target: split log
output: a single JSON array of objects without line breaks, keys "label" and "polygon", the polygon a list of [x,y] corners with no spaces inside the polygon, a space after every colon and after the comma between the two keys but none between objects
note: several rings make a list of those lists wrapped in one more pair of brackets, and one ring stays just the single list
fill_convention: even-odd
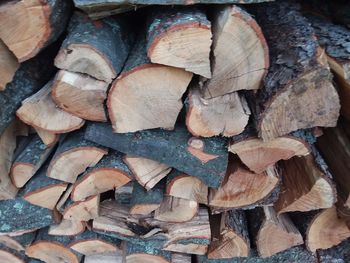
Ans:
[{"label": "split log", "polygon": [[287,214],[277,215],[277,214],[273,207],[264,206],[264,210],[265,218],[259,230],[258,234],[256,238],[257,249],[260,256],[264,258],[269,257],[278,253],[289,249],[292,247],[297,246],[303,244],[303,237],[290,219]]},{"label": "split log", "polygon": [[61,213],[63,213],[65,204],[67,203],[70,197],[71,191],[72,193],[73,185],[69,185],[67,189],[62,195],[58,202],[57,201],[56,210],[59,211]]},{"label": "split log", "polygon": [[175,170],[174,170],[167,176],[167,181],[166,194],[170,196],[194,201],[203,204],[208,204],[208,187],[201,181],[198,178],[191,176],[185,174]]},{"label": "split log", "polygon": [[121,242],[119,239],[114,238],[104,235],[92,232],[93,231],[85,231],[84,233],[75,236],[71,243],[69,243],[68,247],[81,254],[87,256],[104,253],[115,252],[120,250]]},{"label": "split log", "polygon": [[68,220],[83,221],[89,221],[89,220],[97,218],[99,215],[99,209],[100,197],[99,195],[95,195],[87,198],[85,200],[81,201],[74,202],[69,199],[65,204],[63,208],[64,209],[63,214],[63,218]]},{"label": "split log", "polygon": [[21,235],[11,236],[0,236],[0,243],[1,245],[17,251],[25,251],[26,248],[34,241],[36,234],[35,230],[31,232],[25,233]]},{"label": "split log", "polygon": [[166,251],[161,250],[147,246],[145,246],[137,245],[129,242],[126,244],[125,251],[125,262],[128,263],[171,263],[171,253]]},{"label": "split log", "polygon": [[272,3],[256,6],[250,10],[261,27],[266,38],[270,50],[271,64],[269,71],[265,79],[265,86],[250,98],[255,120],[259,131],[259,135],[264,141],[288,134],[293,131],[317,126],[324,127],[331,127],[336,126],[340,107],[338,95],[331,82],[331,74],[327,67],[326,61],[322,60],[322,55],[310,23],[301,15],[298,4],[292,1]]},{"label": "split log", "polygon": [[115,199],[118,204],[126,205],[129,206],[131,202],[132,194],[134,185],[134,181],[132,181],[124,185],[119,188],[115,189]]},{"label": "split log", "polygon": [[17,157],[14,161],[12,165],[11,172],[11,179],[14,185],[19,188],[23,187],[34,175],[40,168],[49,156],[52,151],[55,147],[47,147],[42,141],[38,135],[34,135],[29,138],[30,142],[25,148]]},{"label": "split log", "polygon": [[186,125],[189,131],[195,136],[210,137],[220,135],[227,137],[230,137],[239,134],[244,131],[249,119],[250,114],[250,110],[244,97],[235,92],[217,97],[205,99],[197,88],[193,88],[188,95],[188,104],[189,102],[186,118]]},{"label": "split log", "polygon": [[207,18],[205,13],[199,9],[193,8],[170,8],[155,8],[148,17],[147,40],[147,55],[153,63],[166,65],[184,69],[207,78],[211,77],[210,61],[209,59],[211,43],[211,25]]},{"label": "split log", "polygon": [[345,260],[348,260],[350,256],[350,239],[348,239],[337,246],[336,246],[332,248],[324,250],[321,250],[317,251],[318,259],[320,260],[317,262],[322,263],[337,262],[337,261],[341,262]]},{"label": "split log", "polygon": [[107,121],[107,118],[104,107],[104,102],[107,96],[108,83],[93,78],[85,74],[75,73],[64,70],[60,70],[56,75],[52,89],[52,98],[57,105],[62,109],[67,112],[86,120],[95,121]]},{"label": "split log", "polygon": [[85,138],[87,139],[125,153],[151,159],[168,165],[193,176],[197,177],[208,186],[213,187],[218,187],[223,179],[226,171],[228,155],[226,141],[225,139],[217,137],[208,139],[204,138],[195,138],[190,135],[185,127],[181,126],[176,127],[174,131],[167,131],[158,129],[143,131],[133,134],[120,134],[114,133],[110,125],[102,123],[90,123],[85,133]]},{"label": "split log", "polygon": [[110,83],[117,77],[121,70],[128,55],[132,40],[132,32],[126,32],[128,25],[119,19],[113,18],[108,18],[94,22],[84,15],[76,12],[71,19],[68,30],[69,32],[67,37],[63,43],[59,52],[55,59],[55,64],[58,68],[74,72],[87,74],[96,79]]},{"label": "split log", "polygon": [[35,130],[41,139],[47,147],[52,147],[59,141],[60,135],[54,133],[48,132],[48,131],[37,128]]},{"label": "split log", "polygon": [[332,177],[329,172],[327,166],[321,156],[314,150],[313,154],[303,157],[294,157],[286,161],[281,162],[280,166],[282,170],[282,185],[279,197],[274,206],[278,214],[295,211],[300,211],[304,212],[314,210],[325,208],[330,208],[336,201],[336,190],[330,178]]},{"label": "split log", "polygon": [[124,157],[124,161],[132,172],[137,182],[141,185],[146,189],[149,190],[151,189],[168,174],[170,173],[171,167],[153,160],[148,159],[140,157],[136,157],[127,155]]},{"label": "split log", "polygon": [[172,253],[171,258],[171,263],[189,263],[193,262],[191,260],[191,255],[176,253]]},{"label": "split log", "polygon": [[132,179],[132,175],[126,164],[123,162],[121,153],[113,151],[107,155],[102,158],[94,167],[88,168],[86,172],[80,176],[78,180],[75,183],[71,195],[71,199],[74,201],[79,201],[84,199],[90,196],[99,194],[113,189],[118,188],[128,183]]},{"label": "split log", "polygon": [[71,183],[75,182],[79,174],[83,173],[88,167],[92,167],[96,165],[100,160],[103,156],[107,154],[107,149],[100,147],[96,144],[83,139],[84,130],[80,130],[69,134],[59,145],[51,161],[48,169],[47,176],[56,179]]},{"label": "split log", "polygon": [[102,263],[119,262],[123,262],[123,256],[122,251],[115,251],[117,252],[99,254],[95,255],[91,255],[87,256],[84,257],[84,263]]},{"label": "split log", "polygon": [[44,228],[39,230],[38,234],[34,243],[29,246],[26,250],[26,254],[27,256],[47,262],[57,263],[61,262],[80,263],[80,255],[76,254],[67,247],[70,242],[72,238],[65,236],[52,236],[47,234],[48,228]]},{"label": "split log", "polygon": [[212,239],[207,256],[211,259],[218,259],[238,257],[248,257],[250,253],[250,243],[248,231],[247,223],[244,211],[240,210],[232,210],[223,213],[217,216],[213,216],[213,218],[217,217],[218,220],[211,220],[212,235]]},{"label": "split log", "polygon": [[213,20],[213,48],[212,60],[215,61],[212,65],[212,78],[208,80],[202,79],[202,92],[205,99],[218,97],[239,90],[258,90],[262,85],[263,79],[266,74],[269,67],[269,53],[267,44],[261,29],[252,16],[239,7],[235,6],[225,6],[217,8],[212,12]]},{"label": "split log", "polygon": [[17,60],[17,59],[14,55],[3,42],[4,41],[0,40],[0,87],[0,91],[3,91],[6,87],[7,84],[11,82],[16,72],[20,65]]},{"label": "split log", "polygon": [[54,235],[65,236],[63,235],[69,236],[73,236],[78,235],[84,232],[86,227],[86,226],[85,222],[80,221],[63,219],[59,224],[51,225],[48,231],[49,236],[50,235]]},{"label": "split log", "polygon": [[1,244],[0,245],[0,261],[3,262],[20,263],[24,263],[28,262],[28,259],[23,251],[18,251],[14,249],[7,247]]},{"label": "split log", "polygon": [[148,191],[136,182],[134,183],[133,187],[132,196],[130,202],[131,206],[129,212],[132,215],[147,215],[159,208],[163,200],[165,184],[163,180],[162,182],[158,183],[154,188]]},{"label": "split log", "polygon": [[84,125],[84,120],[71,114],[64,111],[57,107],[51,96],[52,86],[52,81],[50,81],[41,89],[38,92],[22,101],[22,106],[17,110],[16,115],[25,123],[31,126],[53,133],[65,133],[70,132],[76,130],[80,128]]},{"label": "split log", "polygon": [[273,203],[277,197],[276,195],[278,191],[279,177],[277,170],[273,167],[269,167],[265,172],[258,174],[253,173],[243,166],[243,164],[235,157],[231,156],[228,167],[226,176],[221,186],[217,189],[210,189],[209,194],[209,206],[216,209],[228,209],[247,208],[258,205],[265,205]]},{"label": "split log", "polygon": [[0,6],[0,37],[2,40],[16,56],[20,62],[27,60],[35,56],[44,48],[58,39],[61,34],[65,29],[70,16],[72,7],[70,2],[57,0],[51,1],[29,0],[23,0],[19,1],[9,1],[3,2]]},{"label": "split log", "polygon": [[135,46],[131,51],[122,73],[113,83],[108,95],[107,105],[109,114],[114,131],[118,133],[123,133],[156,128],[173,129],[179,113],[182,107],[182,103],[181,99],[187,88],[193,74],[180,69],[157,64],[152,64],[146,54],[146,43],[144,37],[140,36]]}]

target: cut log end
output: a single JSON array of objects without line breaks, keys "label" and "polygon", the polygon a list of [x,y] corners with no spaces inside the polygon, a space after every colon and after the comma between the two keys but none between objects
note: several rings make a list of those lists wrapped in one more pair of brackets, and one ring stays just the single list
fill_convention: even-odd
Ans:
[{"label": "cut log end", "polygon": [[35,128],[36,131],[39,136],[44,143],[47,147],[53,147],[58,141],[60,136],[57,134],[49,132],[45,130],[43,130],[39,128]]},{"label": "cut log end", "polygon": [[70,206],[65,209],[63,213],[63,218],[69,220],[86,221],[97,218],[99,214],[99,207],[100,197],[101,196],[98,195],[90,197],[83,201],[79,201],[74,203]]},{"label": "cut log end", "polygon": [[29,180],[32,176],[33,175],[34,167],[33,165],[25,163],[16,163],[12,166],[11,171],[11,179],[14,185],[18,188],[22,188]]},{"label": "cut log end", "polygon": [[4,43],[3,43],[1,39],[0,40],[0,91],[4,90],[5,89],[7,84],[11,82],[20,64],[18,63],[17,59]]},{"label": "cut log end", "polygon": [[69,236],[73,236],[81,234],[83,232],[84,232],[86,225],[84,222],[73,220],[69,220],[63,219],[59,224],[55,225],[51,225],[48,231],[49,236],[50,235]]},{"label": "cut log end", "polygon": [[73,242],[69,247],[75,251],[76,251],[86,256],[92,255],[99,254],[109,253],[118,251],[119,249],[116,245],[106,242],[102,240],[95,239],[91,239],[89,240],[84,240],[76,242]]},{"label": "cut log end", "polygon": [[0,249],[0,262],[4,262],[19,263],[24,263],[26,262],[22,259],[13,254],[8,251]]},{"label": "cut log end", "polygon": [[126,263],[169,263],[171,262],[163,257],[156,255],[144,254],[140,253],[136,253],[134,254],[133,254],[126,256]]},{"label": "cut log end", "polygon": [[148,215],[152,213],[154,211],[160,207],[160,204],[138,204],[134,205],[130,208],[129,213],[132,215]]}]

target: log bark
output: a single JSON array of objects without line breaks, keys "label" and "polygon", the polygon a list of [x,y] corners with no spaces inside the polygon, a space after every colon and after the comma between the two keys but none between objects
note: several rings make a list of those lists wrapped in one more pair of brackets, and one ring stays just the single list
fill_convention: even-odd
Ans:
[{"label": "log bark", "polygon": [[63,43],[59,52],[55,59],[55,64],[58,68],[74,72],[87,74],[94,78],[105,82],[109,84],[121,71],[129,52],[133,37],[131,32],[126,32],[128,27],[126,23],[120,19],[108,18],[96,22],[92,21],[83,14],[76,12],[73,16],[70,22],[68,35]]},{"label": "log bark", "polygon": [[170,173],[171,167],[153,160],[148,159],[140,157],[136,157],[127,155],[124,157],[124,161],[132,172],[135,177],[136,181],[141,185],[147,190],[151,189],[168,174]]},{"label": "log bark", "polygon": [[75,182],[79,174],[85,171],[88,167],[92,167],[96,165],[100,160],[103,156],[107,154],[107,150],[105,148],[101,147],[96,144],[89,141],[83,139],[84,130],[80,130],[73,133],[70,133],[59,145],[51,161],[48,169],[47,176],[56,179],[71,183]]},{"label": "log bark", "polygon": [[202,78],[201,83],[202,96],[206,99],[219,97],[233,92],[239,90],[258,90],[262,85],[263,79],[266,74],[269,67],[269,53],[267,44],[259,25],[256,22],[245,10],[237,6],[220,6],[211,12],[213,23],[212,70],[212,78],[208,80]]},{"label": "log bark", "polygon": [[17,156],[12,165],[11,172],[11,179],[14,185],[19,188],[23,187],[34,175],[37,172],[47,159],[52,151],[53,151],[54,147],[47,147],[42,141],[38,135],[34,135],[29,138],[30,142],[18,156]]},{"label": "log bark", "polygon": [[109,115],[114,131],[118,133],[123,133],[156,128],[173,129],[179,113],[182,107],[182,103],[181,99],[186,90],[188,85],[192,78],[192,74],[180,69],[157,64],[152,64],[146,54],[146,42],[144,33],[140,33],[140,37],[131,51],[122,73],[113,83],[108,95],[107,105]]},{"label": "log bark", "polygon": [[80,234],[84,232],[86,228],[86,226],[85,222],[80,221],[70,220],[63,219],[59,224],[51,225],[48,231],[49,236],[50,235],[67,236],[75,236]]},{"label": "log bark", "polygon": [[210,137],[220,135],[227,137],[230,137],[239,134],[244,131],[249,119],[250,114],[250,110],[244,97],[240,96],[238,93],[234,92],[213,98],[209,98],[207,99],[202,96],[198,88],[192,88],[188,96],[188,104],[186,119],[186,125],[189,131],[195,136]]},{"label": "log bark", "polygon": [[171,263],[171,253],[169,252],[153,248],[148,246],[144,246],[138,245],[128,242],[126,245],[125,250],[125,262],[128,263]]},{"label": "log bark", "polygon": [[119,188],[115,189],[115,199],[117,203],[123,205],[127,205],[129,206],[131,202],[132,194],[134,185],[134,181],[132,181],[128,183]]},{"label": "log bark", "polygon": [[64,209],[62,215],[63,213],[63,218],[68,220],[83,221],[89,221],[89,220],[97,218],[99,216],[99,212],[100,196],[96,195],[94,196],[89,197],[82,201],[73,202],[72,200],[68,199],[62,208]]},{"label": "log bark", "polygon": [[123,158],[121,153],[113,151],[107,155],[102,158],[95,166],[87,169],[79,178],[75,183],[71,195],[71,199],[74,201],[79,201],[84,199],[90,196],[99,194],[113,189],[118,188],[128,183],[132,179],[132,175],[130,171],[122,159]]},{"label": "log bark", "polygon": [[28,259],[23,251],[18,251],[14,249],[8,247],[1,244],[0,245],[0,258],[1,262],[21,263],[29,262],[28,261]]},{"label": "log bark", "polygon": [[271,3],[256,6],[250,10],[260,25],[269,45],[271,66],[265,79],[264,87],[258,91],[256,95],[251,94],[250,103],[259,132],[259,136],[266,140],[270,140],[297,130],[318,126],[325,127],[332,127],[336,125],[340,107],[338,95],[331,82],[331,75],[324,60],[321,56],[321,51],[317,43],[313,29],[307,20],[301,15],[299,5],[290,0],[285,2]]},{"label": "log bark", "polygon": [[189,263],[193,262],[191,260],[191,255],[182,254],[178,253],[172,253],[171,259],[171,263]]},{"label": "log bark", "polygon": [[[207,256],[211,259],[221,259],[237,257],[248,257],[250,253],[250,242],[249,238],[247,222],[245,212],[241,210],[230,210],[219,215],[217,219],[211,220],[212,234],[212,239]],[[213,216],[212,218],[216,218],[217,216]]]},{"label": "log bark", "polygon": [[176,127],[174,131],[167,131],[158,129],[139,132],[135,134],[114,134],[111,126],[103,123],[93,123],[88,125],[85,135],[86,140],[87,139],[125,153],[151,159],[168,165],[193,176],[197,177],[207,185],[211,187],[218,187],[223,179],[226,171],[228,154],[226,147],[226,140],[222,138],[199,139],[191,137],[185,127],[181,126]]},{"label": "log bark", "polygon": [[3,91],[6,87],[7,84],[11,82],[16,72],[20,65],[17,59],[14,55],[3,42],[4,41],[0,40],[0,80],[0,91]]},{"label": "log bark", "polygon": [[0,236],[0,242],[1,246],[3,246],[7,247],[16,251],[25,251],[26,248],[34,241],[36,234],[35,230],[31,232],[25,233],[21,235],[13,236]]},{"label": "log bark", "polygon": [[5,1],[0,6],[0,37],[2,40],[16,56],[20,62],[27,60],[35,56],[43,49],[58,39],[59,37],[65,29],[70,17],[72,7],[71,3],[67,1],[55,0],[44,1],[36,0],[32,1],[28,0],[23,0],[19,1]]},{"label": "log bark", "polygon": [[116,251],[118,252],[106,253],[101,254],[86,256],[84,258],[84,263],[102,263],[119,262],[123,262],[123,255],[122,251]]},{"label": "log bark", "polygon": [[67,112],[83,119],[93,121],[107,121],[107,118],[104,107],[104,102],[107,96],[108,83],[93,78],[85,74],[75,73],[64,70],[60,70],[56,75],[52,89],[52,98],[57,105],[62,109]]},{"label": "log bark", "polygon": [[52,147],[59,141],[60,135],[54,133],[48,132],[48,131],[37,128],[35,130],[41,139],[47,147]]},{"label": "log bark", "polygon": [[211,71],[209,58],[211,43],[211,25],[205,14],[202,10],[194,8],[176,8],[161,7],[154,8],[148,17],[147,36],[147,55],[153,63],[161,64],[184,69],[207,78],[211,78]]},{"label": "log bark", "polygon": [[340,262],[345,260],[349,260],[350,255],[349,250],[350,252],[350,239],[347,239],[347,240],[343,242],[337,246],[330,248],[331,249],[321,250],[317,251],[318,258],[320,263],[336,262],[338,261]]}]

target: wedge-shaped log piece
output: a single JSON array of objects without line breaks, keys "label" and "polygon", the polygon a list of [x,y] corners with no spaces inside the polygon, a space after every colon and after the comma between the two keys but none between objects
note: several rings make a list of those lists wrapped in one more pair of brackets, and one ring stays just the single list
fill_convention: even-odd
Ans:
[{"label": "wedge-shaped log piece", "polygon": [[80,128],[84,125],[84,120],[69,113],[68,113],[57,107],[51,96],[52,86],[52,81],[50,81],[40,90],[37,93],[26,99],[22,102],[22,106],[17,110],[16,114],[21,120],[27,124],[40,129],[45,130],[52,133],[65,133],[76,130]]},{"label": "wedge-shaped log piece", "polygon": [[104,156],[94,167],[88,168],[86,172],[82,175],[79,178],[74,185],[71,195],[71,199],[74,201],[79,201],[84,199],[90,196],[102,193],[113,189],[118,188],[128,183],[132,178],[131,172],[125,163],[123,162],[121,153],[115,151],[111,151],[108,155]]},{"label": "wedge-shaped log piece", "polygon": [[74,202],[69,199],[66,202],[64,206],[63,217],[63,218],[68,220],[85,221],[89,221],[89,220],[97,218],[99,214],[99,209],[100,197],[99,195],[95,195],[87,198],[85,200],[81,201]]},{"label": "wedge-shaped log piece", "polygon": [[211,73],[209,57],[211,42],[211,26],[204,12],[199,9],[193,8],[175,8],[162,7],[158,8],[154,8],[148,18],[147,47],[147,52],[148,56],[153,63],[162,64],[184,69],[187,71],[209,78],[211,77]]},{"label": "wedge-shaped log piece", "polygon": [[[311,154],[304,157],[294,157],[286,161],[283,161],[280,166],[282,170],[282,186],[280,195],[274,206],[278,214],[287,212],[298,211],[303,212],[325,208],[330,208],[336,202],[337,196],[335,188],[331,181],[331,176],[327,170],[327,166],[320,155],[315,155]],[[317,154],[314,150],[313,152]]]},{"label": "wedge-shaped log piece", "polygon": [[41,139],[47,147],[52,147],[59,141],[60,135],[58,134],[52,133],[45,130],[39,128],[35,128],[35,130]]},{"label": "wedge-shaped log piece", "polygon": [[249,119],[250,114],[250,110],[244,97],[235,92],[217,97],[206,99],[201,96],[199,89],[191,89],[188,99],[189,104],[186,117],[186,124],[189,131],[195,136],[209,137],[218,135],[222,135],[226,137],[230,137],[239,134],[244,131]]},{"label": "wedge-shaped log piece", "polygon": [[128,242],[125,247],[125,262],[128,263],[171,263],[171,252],[160,250],[152,247],[146,246],[138,245]]},{"label": "wedge-shaped log piece", "polygon": [[146,45],[144,37],[140,36],[136,44],[132,50],[121,75],[114,81],[108,95],[108,99],[107,103],[109,115],[115,132],[120,133],[133,132],[141,130],[157,128],[173,129],[179,113],[182,107],[182,103],[181,99],[186,90],[188,85],[192,78],[192,74],[183,70],[167,66],[156,64],[152,64],[149,60],[146,53]]},{"label": "wedge-shaped log piece", "polygon": [[247,222],[244,210],[231,210],[220,215],[216,215],[211,218],[212,234],[212,241],[209,247],[208,258],[213,259],[220,259],[238,257],[248,257],[250,253],[250,242],[249,238]]},{"label": "wedge-shaped log piece", "polygon": [[0,40],[0,91],[1,91],[5,89],[7,84],[11,82],[20,64],[18,63],[17,59],[14,55],[3,42],[4,41]]},{"label": "wedge-shaped log piece", "polygon": [[75,73],[64,70],[60,70],[57,74],[54,81],[52,91],[52,98],[59,107],[65,111],[86,120],[95,121],[107,121],[107,118],[104,107],[104,102],[107,96],[108,83],[93,78],[85,74]]},{"label": "wedge-shaped log piece", "polygon": [[66,28],[71,12],[71,3],[67,1],[57,0],[50,1],[30,0],[22,0],[20,1],[9,1],[3,2],[0,6],[0,37],[2,40],[16,56],[20,62],[27,60],[37,55],[45,47],[56,40]]},{"label": "wedge-shaped log piece", "polygon": [[107,154],[107,149],[100,147],[96,144],[83,139],[84,130],[80,130],[70,134],[62,141],[60,143],[51,161],[47,174],[49,177],[71,183],[75,182],[79,174],[83,173],[88,167],[92,167],[96,165],[105,154]]},{"label": "wedge-shaped log piece", "polygon": [[156,184],[168,174],[170,173],[171,167],[153,160],[148,159],[140,157],[136,157],[127,155],[124,157],[124,161],[132,172],[134,176],[138,183],[148,190],[152,189]]},{"label": "wedge-shaped log piece", "polygon": [[48,228],[44,228],[39,230],[38,234],[34,243],[26,249],[26,255],[32,258],[38,259],[45,262],[57,263],[61,262],[78,263],[80,262],[80,258],[81,256],[73,252],[68,246],[72,238],[65,236],[52,236],[48,234]]},{"label": "wedge-shaped log piece", "polygon": [[110,83],[120,72],[128,55],[132,39],[132,31],[125,32],[128,27],[121,19],[109,18],[94,22],[84,15],[76,12],[71,19],[68,31],[68,35],[63,43],[59,52],[55,60],[55,64],[58,68],[67,70],[72,72],[83,73],[87,74],[96,79]]},{"label": "wedge-shaped log piece", "polygon": [[239,90],[254,90],[259,89],[262,85],[263,78],[266,74],[269,67],[269,54],[267,44],[262,32],[259,26],[250,14],[249,14],[241,8],[236,6],[226,6],[217,8],[212,11],[213,19],[213,33],[212,60],[215,61],[212,65],[212,79],[203,81],[202,89],[203,97],[207,99],[224,95]]},{"label": "wedge-shaped log piece", "polygon": [[12,165],[11,172],[11,177],[12,181],[16,187],[20,188],[24,186],[34,175],[40,168],[49,156],[52,151],[55,147],[47,147],[42,141],[38,135],[33,135],[28,138],[30,141],[23,151],[19,154],[15,160]]},{"label": "wedge-shaped log piece", "polygon": [[299,5],[291,0],[286,2],[270,3],[256,6],[250,10],[261,27],[269,45],[271,66],[265,80],[265,85],[251,99],[253,105],[250,109],[255,109],[254,113],[260,136],[265,140],[270,140],[297,130],[318,126],[325,127],[331,127],[336,125],[340,107],[338,95],[331,82],[331,74],[326,66],[327,62],[320,57],[321,53],[312,28],[307,19],[303,17],[299,11]]},{"label": "wedge-shaped log piece", "polygon": [[167,182],[166,193],[167,195],[184,199],[195,201],[202,204],[208,204],[208,187],[200,180],[196,177],[190,176],[180,172],[174,169],[167,177]]},{"label": "wedge-shaped log piece", "polygon": [[340,261],[340,262],[345,260],[343,259],[348,259],[350,254],[350,239],[347,239],[347,240],[336,246],[329,249],[317,251],[318,258],[320,263],[324,263]]},{"label": "wedge-shaped log piece", "polygon": [[85,256],[84,259],[84,263],[102,263],[119,262],[123,262],[123,251],[115,251],[117,252],[113,252],[100,254]]},{"label": "wedge-shaped log piece", "polygon": [[275,168],[276,167],[269,167],[265,172],[258,174],[253,173],[243,166],[243,165],[236,157],[232,157],[230,161],[225,179],[222,184],[218,189],[210,189],[209,196],[209,206],[216,208],[227,209],[247,207],[259,204],[269,204],[275,201],[275,191],[279,182],[279,176]]},{"label": "wedge-shaped log piece", "polygon": [[114,238],[104,235],[92,232],[88,230],[81,234],[75,236],[73,240],[68,246],[75,251],[81,254],[86,256],[105,253],[114,252],[120,250],[121,242],[119,239]]},{"label": "wedge-shaped log piece", "polygon": [[330,248],[339,244],[346,239],[350,237],[350,230],[343,219],[339,218],[337,214],[337,210],[335,206],[324,210],[317,214],[313,219],[308,228],[306,236],[306,246],[311,252],[315,252],[319,249],[326,249]]},{"label": "wedge-shaped log piece", "polygon": [[195,138],[190,135],[186,128],[180,125],[176,127],[174,131],[169,131],[157,129],[139,132],[135,134],[131,133],[125,134],[120,134],[114,133],[110,125],[102,123],[89,123],[84,138],[125,153],[151,159],[168,165],[193,176],[200,178],[202,182],[211,187],[218,187],[223,179],[226,171],[228,155],[226,140],[218,137],[208,139],[204,138]]},{"label": "wedge-shaped log piece", "polygon": [[69,236],[75,236],[80,234],[84,232],[86,227],[86,226],[85,222],[80,221],[63,219],[59,224],[51,225],[48,231],[49,236],[50,235]]},{"label": "wedge-shaped log piece", "polygon": [[72,184],[68,186],[66,191],[63,193],[56,206],[57,211],[58,211],[62,214],[64,211],[65,206],[67,206],[69,198],[73,188],[73,186]]}]

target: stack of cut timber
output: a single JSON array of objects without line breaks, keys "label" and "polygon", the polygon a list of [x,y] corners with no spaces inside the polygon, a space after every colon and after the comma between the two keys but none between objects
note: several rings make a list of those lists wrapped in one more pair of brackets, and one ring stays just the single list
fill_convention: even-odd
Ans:
[{"label": "stack of cut timber", "polygon": [[0,262],[95,263],[189,263],[282,262],[313,263],[350,262],[350,136],[350,52],[349,5],[342,7],[342,1],[309,0],[300,4],[289,0],[48,0],[9,0],[0,2]]}]

